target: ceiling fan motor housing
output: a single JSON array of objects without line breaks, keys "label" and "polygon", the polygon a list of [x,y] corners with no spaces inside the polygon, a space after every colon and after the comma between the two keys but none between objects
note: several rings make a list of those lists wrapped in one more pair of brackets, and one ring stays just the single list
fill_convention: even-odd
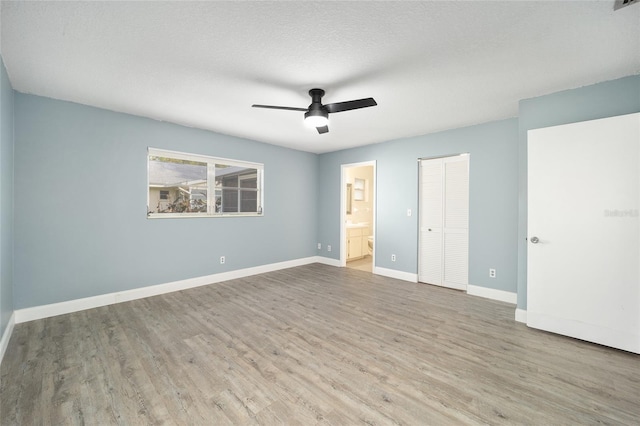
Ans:
[{"label": "ceiling fan motor housing", "polygon": [[323,89],[312,89],[308,92],[312,99],[312,102],[309,106],[308,111],[304,115],[306,120],[310,117],[324,117],[324,119],[328,119],[328,112],[326,108],[322,105],[321,100],[325,93]]},{"label": "ceiling fan motor housing", "polygon": [[323,89],[314,88],[309,91],[309,95],[311,96],[312,100],[312,104],[316,103],[321,104],[321,98],[324,96],[325,92]]}]

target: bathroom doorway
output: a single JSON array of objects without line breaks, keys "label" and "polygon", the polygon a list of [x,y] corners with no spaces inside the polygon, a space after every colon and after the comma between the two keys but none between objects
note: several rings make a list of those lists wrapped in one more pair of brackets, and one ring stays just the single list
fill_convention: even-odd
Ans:
[{"label": "bathroom doorway", "polygon": [[356,163],[342,165],[341,170],[341,248],[340,261],[342,266],[373,273],[375,265],[375,228],[376,202],[375,198],[376,178],[376,161]]}]

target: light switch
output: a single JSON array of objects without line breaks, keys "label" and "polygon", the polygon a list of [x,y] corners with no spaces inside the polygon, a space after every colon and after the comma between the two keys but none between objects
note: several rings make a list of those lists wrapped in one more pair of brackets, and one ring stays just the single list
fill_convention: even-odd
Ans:
[{"label": "light switch", "polygon": [[408,217],[412,216],[412,211],[411,209],[407,209],[407,215]]}]

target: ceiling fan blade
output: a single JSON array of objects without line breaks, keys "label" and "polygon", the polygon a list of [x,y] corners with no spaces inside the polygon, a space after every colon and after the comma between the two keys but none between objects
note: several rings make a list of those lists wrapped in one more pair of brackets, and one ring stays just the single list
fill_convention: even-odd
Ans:
[{"label": "ceiling fan blade", "polygon": [[328,126],[323,126],[321,127],[317,127],[317,130],[319,134],[327,133],[329,131]]},{"label": "ceiling fan blade", "polygon": [[278,109],[282,110],[301,111],[305,112],[309,109],[308,108],[304,108],[290,107],[281,106],[263,105],[255,104],[251,106],[257,108]]},{"label": "ceiling fan blade", "polygon": [[339,112],[369,107],[377,105],[376,101],[372,98],[363,99],[348,101],[329,104],[324,105],[328,112],[331,113]]}]

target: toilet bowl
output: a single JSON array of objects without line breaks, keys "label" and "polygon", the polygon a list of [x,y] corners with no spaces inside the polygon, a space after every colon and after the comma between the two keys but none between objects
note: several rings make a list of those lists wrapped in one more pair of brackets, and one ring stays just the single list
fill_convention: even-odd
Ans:
[{"label": "toilet bowl", "polygon": [[373,236],[368,236],[368,254],[371,255],[373,254],[373,250],[374,238]]}]

